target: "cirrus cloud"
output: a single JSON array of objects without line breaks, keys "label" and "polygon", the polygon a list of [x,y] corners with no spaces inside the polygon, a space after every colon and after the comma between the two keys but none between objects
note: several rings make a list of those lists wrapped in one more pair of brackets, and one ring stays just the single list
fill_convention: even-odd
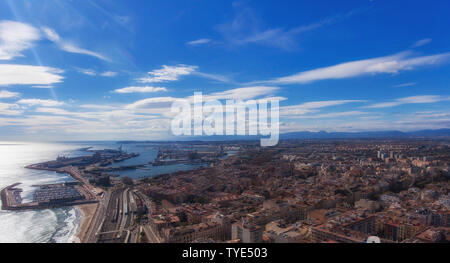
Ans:
[{"label": "cirrus cloud", "polygon": [[159,87],[145,86],[141,87],[131,86],[129,87],[127,87],[119,89],[114,90],[115,93],[127,94],[134,93],[150,93],[163,91],[167,91],[167,89],[163,87]]},{"label": "cirrus cloud", "polygon": [[431,43],[432,39],[428,38],[424,38],[426,39],[422,39],[416,42],[415,43],[413,46],[414,47],[420,47],[428,44]]},{"label": "cirrus cloud", "polygon": [[401,98],[394,100],[394,101],[378,103],[364,107],[365,108],[386,108],[398,106],[406,104],[421,104],[434,103],[444,101],[450,101],[450,96],[428,95],[423,95],[421,96],[413,96]]},{"label": "cirrus cloud", "polygon": [[58,45],[59,48],[64,51],[71,53],[80,54],[94,57],[102,60],[109,61],[110,61],[110,59],[99,53],[79,47],[78,46],[74,44],[64,40],[60,37],[56,31],[48,27],[42,27],[42,30],[47,38],[48,39]]},{"label": "cirrus cloud", "polygon": [[188,45],[194,46],[197,45],[206,44],[212,41],[211,39],[205,38],[201,38],[203,39],[199,39],[185,43]]},{"label": "cirrus cloud", "polygon": [[347,104],[352,103],[357,103],[366,102],[363,100],[330,100],[326,101],[315,101],[303,103],[298,105],[286,106],[280,107],[280,115],[286,117],[292,117],[300,115],[304,115],[309,113],[313,113],[318,111],[318,109]]},{"label": "cirrus cloud", "polygon": [[107,71],[99,74],[101,75],[99,76],[108,77],[113,77],[117,76],[118,73],[116,72],[111,71]]},{"label": "cirrus cloud", "polygon": [[257,83],[282,84],[303,84],[310,83],[315,81],[333,79],[342,79],[356,77],[365,75],[386,74],[396,74],[400,72],[416,69],[416,67],[442,64],[450,61],[450,52],[427,56],[417,56],[413,57],[411,52],[404,52],[388,56],[356,61],[347,62],[335,65],[302,72],[292,75],[271,80],[256,82]]}]

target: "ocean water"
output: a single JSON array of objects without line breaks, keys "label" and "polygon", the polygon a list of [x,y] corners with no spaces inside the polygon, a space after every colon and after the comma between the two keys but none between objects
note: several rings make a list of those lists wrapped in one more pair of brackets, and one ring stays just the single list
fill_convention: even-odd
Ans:
[{"label": "ocean water", "polygon": [[[32,164],[56,159],[60,155],[72,157],[93,154],[80,149],[90,147],[95,150],[106,149],[117,149],[120,145],[114,142],[88,142],[66,143],[52,143],[0,142],[0,189],[18,182],[22,183],[19,187],[23,189],[22,196],[25,202],[32,201],[32,195],[35,189],[34,185],[55,183],[73,180],[70,176],[53,172],[31,170],[23,167]],[[21,212],[0,210],[0,243],[45,243],[49,242],[62,243],[70,243],[75,241],[78,228],[81,221],[81,214],[79,210],[71,207],[63,208]],[[185,165],[183,164],[153,167],[148,163],[156,158],[158,150],[158,145],[136,144],[123,144],[123,150],[140,153],[140,156],[120,163],[113,164],[113,166],[130,165],[146,165],[145,170],[134,170],[120,171],[116,175],[137,178],[149,177],[161,174],[176,172],[182,170],[191,170],[200,166]]]},{"label": "ocean water", "polygon": [[[34,189],[33,185],[70,181],[73,179],[67,175],[44,171],[29,170],[24,168],[27,165],[54,159],[61,154],[77,154],[76,150],[79,146],[67,144],[20,143],[0,142],[0,189],[18,182],[22,183],[19,187],[23,189],[22,196],[25,202],[31,201]],[[65,243],[73,241],[80,221],[80,212],[74,208],[61,208],[36,211],[13,212],[0,210],[0,242],[34,243],[51,242],[58,242]]]},{"label": "ocean water", "polygon": [[[114,172],[114,174],[121,176],[119,177],[127,176],[136,179],[155,176],[157,175],[171,173],[181,171],[187,171],[199,168],[205,165],[176,164],[161,166],[153,166],[149,164],[150,161],[154,161],[156,159],[160,145],[156,143],[150,144],[143,144],[137,143],[135,144],[126,144],[122,145],[124,151],[132,153],[139,153],[140,155],[138,157],[126,160],[123,162],[112,164],[113,167],[133,165],[145,165],[144,169],[131,170],[127,170]],[[116,148],[118,146],[116,143]]]}]

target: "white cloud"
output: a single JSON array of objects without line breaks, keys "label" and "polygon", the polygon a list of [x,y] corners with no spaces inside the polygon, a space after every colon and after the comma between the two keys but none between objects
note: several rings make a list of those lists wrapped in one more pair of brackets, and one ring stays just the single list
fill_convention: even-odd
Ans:
[{"label": "white cloud", "polygon": [[80,105],[80,108],[94,109],[109,110],[115,109],[116,107],[108,105],[104,105],[90,104],[83,104],[85,105]]},{"label": "white cloud", "polygon": [[71,53],[81,54],[90,56],[95,57],[102,60],[109,61],[110,61],[109,58],[108,58],[101,54],[96,52],[92,51],[79,47],[72,43],[65,41],[58,35],[56,31],[52,29],[47,27],[43,27],[42,30],[46,36],[49,40],[55,43],[64,51]]},{"label": "white cloud", "polygon": [[420,47],[428,44],[431,43],[432,39],[428,38],[424,38],[426,39],[422,39],[416,42],[415,43],[413,46],[414,47]]},{"label": "white cloud", "polygon": [[223,82],[232,83],[233,81],[229,78],[225,76],[217,74],[211,74],[207,73],[199,72],[197,66],[192,66],[180,64],[175,66],[171,66],[163,65],[161,69],[154,70],[150,72],[148,72],[148,76],[137,79],[140,83],[155,83],[173,81],[177,81],[183,76],[191,75],[199,77],[216,81]]},{"label": "white cloud", "polygon": [[64,103],[62,102],[57,101],[53,100],[37,99],[22,99],[17,102],[17,103],[26,105],[31,106],[38,106],[51,107],[55,107],[64,105]]},{"label": "white cloud", "polygon": [[309,113],[313,113],[318,111],[317,109],[335,106],[337,106],[350,103],[354,103],[365,102],[362,100],[332,100],[328,101],[319,101],[307,102],[302,104],[290,106],[286,106],[280,107],[280,115],[287,117],[292,117]]},{"label": "white cloud", "polygon": [[53,42],[59,42],[61,39],[59,35],[52,29],[47,27],[43,27],[42,29],[44,33],[49,40]]},{"label": "white cloud", "polygon": [[217,27],[218,31],[222,34],[226,42],[235,46],[240,46],[250,44],[255,44],[276,47],[286,50],[290,50],[296,47],[296,38],[300,35],[306,32],[318,29],[325,26],[331,25],[348,18],[357,13],[357,10],[349,12],[346,14],[325,18],[319,21],[305,25],[287,29],[279,27],[277,28],[271,28],[264,26],[264,21],[256,15],[252,9],[241,3],[239,3],[234,5],[236,12],[234,19]]},{"label": "white cloud", "polygon": [[[233,89],[209,94],[203,94],[203,101],[212,100],[245,100],[254,99],[263,96],[267,96],[275,92],[280,88],[276,87],[260,86],[256,86],[254,87],[249,87]],[[137,101],[125,107],[127,109],[164,108],[169,108],[174,101],[182,99],[185,99],[191,102],[195,101],[193,96],[190,96],[186,98],[162,97],[158,97],[145,99]]]},{"label": "white cloud", "polygon": [[321,114],[311,115],[306,115],[294,116],[295,118],[300,119],[314,119],[333,118],[345,117],[363,115],[368,114],[367,112],[355,111],[346,111],[344,112],[334,112]]},{"label": "white cloud", "polygon": [[450,100],[450,97],[446,96],[432,95],[425,95],[421,96],[412,96],[398,99],[396,100],[402,103],[432,103],[442,101]]},{"label": "white cloud", "polygon": [[108,77],[112,77],[117,76],[117,72],[110,71],[106,71],[101,73],[99,73],[92,69],[88,69],[75,67],[75,68],[79,73],[90,76],[97,76]]},{"label": "white cloud", "polygon": [[119,89],[114,90],[115,93],[129,94],[130,93],[150,93],[163,91],[167,91],[167,89],[163,87],[158,87],[146,86],[142,87],[130,86],[132,87],[127,87]]},{"label": "white cloud", "polygon": [[32,86],[32,88],[45,89],[51,89],[55,87],[48,85],[35,85],[37,86]]},{"label": "white cloud", "polygon": [[10,98],[19,97],[20,95],[20,93],[7,91],[8,90],[0,90],[0,98]]},{"label": "white cloud", "polygon": [[422,96],[414,96],[397,99],[393,101],[389,102],[384,102],[371,105],[364,107],[365,108],[386,108],[398,106],[406,104],[422,104],[439,102],[444,101],[450,101],[450,97],[449,96],[429,95],[424,95]]},{"label": "white cloud", "polygon": [[288,100],[288,98],[280,96],[267,96],[269,97],[264,97],[259,100],[263,100],[268,101],[278,100],[279,102]]},{"label": "white cloud", "polygon": [[439,118],[450,117],[450,113],[448,112],[438,112],[430,111],[428,112],[418,112],[414,113],[412,117],[417,119],[418,118],[425,120],[432,118],[435,119],[435,118]]},{"label": "white cloud", "polygon": [[157,97],[155,98],[149,98],[137,101],[133,103],[126,106],[125,108],[128,109],[132,110],[136,109],[155,108],[169,108],[174,101],[178,100],[177,98],[169,97]]},{"label": "white cloud", "polygon": [[408,87],[413,86],[417,84],[416,82],[412,82],[408,83],[404,83],[396,85],[393,87],[399,88],[404,87]]},{"label": "white cloud", "polygon": [[35,109],[35,112],[43,113],[47,113],[57,115],[75,115],[71,112],[67,111],[63,109],[57,108],[45,108],[42,107]]},{"label": "white cloud", "polygon": [[209,79],[216,81],[223,82],[230,82],[228,83],[234,82],[231,79],[225,76],[220,75],[216,74],[212,74],[204,73],[196,71],[191,74],[204,78]]},{"label": "white cloud", "polygon": [[83,74],[85,75],[92,76],[96,76],[97,74],[94,70],[88,69],[77,68],[78,72]]},{"label": "white cloud", "polygon": [[117,76],[117,72],[107,71],[102,73],[101,72],[100,76],[107,77],[112,77]]},{"label": "white cloud", "polygon": [[398,106],[403,104],[405,103],[395,102],[385,102],[383,103],[379,103],[364,107],[365,108],[386,108]]},{"label": "white cloud", "polygon": [[16,104],[0,103],[0,115],[19,115],[23,112],[20,109],[19,105]]},{"label": "white cloud", "polygon": [[96,52],[95,52],[85,49],[78,47],[73,44],[69,43],[64,43],[62,44],[61,44],[60,48],[65,51],[71,53],[81,54],[90,56],[95,57],[102,60],[109,61],[110,61],[109,59],[102,55]]},{"label": "white cloud", "polygon": [[198,45],[205,44],[211,42],[211,39],[205,38],[201,38],[203,39],[199,39],[185,43],[188,45]]},{"label": "white cloud", "polygon": [[60,69],[42,66],[17,65],[13,64],[0,64],[0,85],[47,85],[61,82],[63,78],[60,74],[64,72]]},{"label": "white cloud", "polygon": [[203,95],[203,100],[246,100],[252,99],[263,96],[270,95],[274,93],[280,89],[278,87],[264,86],[253,86],[255,87],[250,87],[238,88],[210,94]]},{"label": "white cloud", "polygon": [[362,100],[331,100],[329,101],[322,101],[308,102],[298,105],[300,107],[310,109],[314,109],[328,107],[346,104],[349,103],[365,102]]},{"label": "white cloud", "polygon": [[155,70],[147,73],[149,76],[142,78],[139,79],[140,82],[145,83],[153,83],[170,81],[174,81],[178,80],[181,76],[189,75],[194,72],[197,68],[197,66],[193,66],[183,65],[179,64],[181,65],[173,66],[168,66],[164,65],[163,64],[162,69]]},{"label": "white cloud", "polygon": [[30,25],[18,22],[10,21],[0,21],[0,60],[9,60],[15,57],[23,56],[21,52],[32,47],[34,42],[40,39],[40,35],[38,30]]},{"label": "white cloud", "polygon": [[364,60],[353,61],[331,66],[298,73],[293,75],[279,78],[273,80],[258,82],[259,83],[290,84],[303,84],[321,80],[332,79],[341,79],[367,75],[372,75],[384,73],[389,73],[393,74],[408,70],[412,70],[420,66],[434,65],[450,61],[450,53],[444,53],[430,56],[412,57],[410,52],[403,52],[394,55]]}]

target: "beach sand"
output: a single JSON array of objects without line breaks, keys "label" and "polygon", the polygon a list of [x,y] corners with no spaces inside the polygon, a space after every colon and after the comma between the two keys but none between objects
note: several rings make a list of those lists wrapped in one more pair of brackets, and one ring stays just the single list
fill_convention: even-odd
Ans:
[{"label": "beach sand", "polygon": [[80,211],[82,213],[82,217],[80,225],[78,229],[74,243],[80,243],[84,240],[92,220],[95,214],[98,204],[87,204],[83,205],[76,206]]}]

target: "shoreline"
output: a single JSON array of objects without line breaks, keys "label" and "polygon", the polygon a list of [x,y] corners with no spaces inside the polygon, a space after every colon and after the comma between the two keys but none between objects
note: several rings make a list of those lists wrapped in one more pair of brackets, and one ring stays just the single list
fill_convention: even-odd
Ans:
[{"label": "shoreline", "polygon": [[74,207],[79,210],[81,214],[81,220],[78,227],[77,232],[73,241],[73,243],[83,243],[86,237],[86,235],[90,227],[93,218],[95,214],[97,209],[98,203],[93,203],[95,204],[88,204],[78,205]]}]

